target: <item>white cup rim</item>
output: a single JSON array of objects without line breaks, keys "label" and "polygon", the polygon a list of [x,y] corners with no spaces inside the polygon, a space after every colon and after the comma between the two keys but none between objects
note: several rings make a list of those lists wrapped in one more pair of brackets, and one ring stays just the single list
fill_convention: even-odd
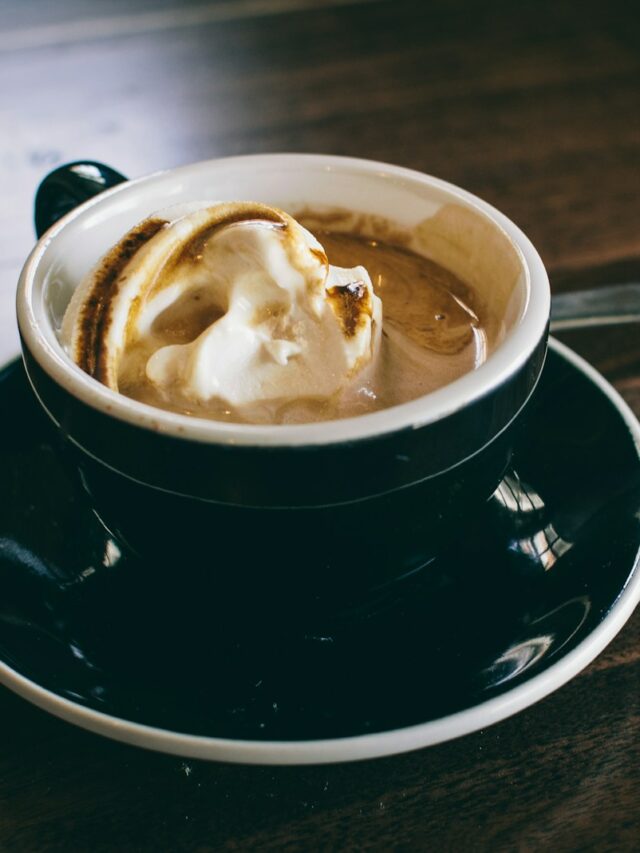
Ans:
[{"label": "white cup rim", "polygon": [[[38,363],[53,380],[72,395],[89,406],[131,424],[177,438],[231,446],[297,446],[324,445],[372,438],[410,428],[420,428],[451,415],[499,387],[522,367],[545,335],[549,320],[550,294],[547,274],[539,254],[521,230],[503,214],[483,200],[452,184],[421,172],[380,162],[333,155],[281,153],[213,159],[154,173],[119,185],[87,201],[63,217],[42,236],[27,259],[20,277],[17,298],[18,323],[26,346]],[[524,271],[527,291],[521,315],[516,325],[482,365],[444,387],[409,402],[375,412],[339,420],[293,425],[251,425],[219,422],[158,409],[114,392],[91,377],[71,361],[61,346],[42,333],[42,327],[49,322],[43,305],[36,300],[34,284],[44,253],[63,230],[73,228],[78,219],[117,194],[132,193],[172,175],[176,180],[196,169],[218,169],[241,164],[246,167],[271,162],[274,167],[284,162],[316,168],[374,173],[381,177],[435,187],[488,219],[505,234],[517,251]]]}]

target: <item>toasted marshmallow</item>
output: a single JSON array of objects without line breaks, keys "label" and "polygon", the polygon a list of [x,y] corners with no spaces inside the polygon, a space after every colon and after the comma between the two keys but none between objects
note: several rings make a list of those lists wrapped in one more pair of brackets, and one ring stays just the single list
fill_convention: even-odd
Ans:
[{"label": "toasted marshmallow", "polygon": [[288,399],[333,397],[374,360],[381,334],[382,306],[365,268],[343,269],[330,265],[319,241],[285,212],[256,203],[228,203],[175,209],[156,214],[128,233],[83,281],[72,298],[63,321],[62,338],[72,358],[91,375],[118,391],[132,353],[143,360],[144,378],[166,399],[204,404],[215,397],[234,407]]}]

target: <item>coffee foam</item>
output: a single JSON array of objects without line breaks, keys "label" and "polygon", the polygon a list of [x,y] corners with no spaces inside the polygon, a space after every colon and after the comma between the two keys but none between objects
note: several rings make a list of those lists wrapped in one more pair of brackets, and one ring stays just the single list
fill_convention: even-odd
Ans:
[{"label": "coffee foam", "polygon": [[113,389],[126,391],[139,382],[152,384],[169,405],[173,400],[177,407],[218,398],[235,407],[263,401],[305,397],[329,398],[372,361],[380,335],[381,307],[365,268],[339,269],[330,265],[320,243],[285,212],[256,203],[193,204],[160,211],[128,233],[99,263],[75,292],[63,320],[62,339],[72,357],[90,374]]}]

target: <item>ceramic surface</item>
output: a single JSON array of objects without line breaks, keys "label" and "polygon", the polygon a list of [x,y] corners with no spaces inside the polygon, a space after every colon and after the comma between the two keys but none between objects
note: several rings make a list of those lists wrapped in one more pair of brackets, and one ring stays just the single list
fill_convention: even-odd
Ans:
[{"label": "ceramic surface", "polygon": [[625,622],[640,597],[637,563],[640,546],[640,432],[633,414],[599,375],[568,350],[554,342],[538,388],[525,415],[526,438],[516,446],[513,469],[457,542],[415,575],[386,587],[332,621],[282,626],[266,612],[249,628],[224,617],[224,607],[204,598],[196,599],[176,579],[160,583],[153,567],[126,559],[96,520],[60,464],[51,429],[31,396],[20,364],[14,363],[1,373],[0,396],[6,417],[1,424],[0,579],[0,677],[9,687],[61,717],[124,741],[183,755],[258,763],[294,763],[351,760],[413,749],[482,728],[533,703],[568,680],[600,652]]},{"label": "ceramic surface", "polygon": [[[254,621],[261,608],[285,621],[334,614],[367,601],[381,584],[394,582],[428,563],[468,516],[492,494],[508,467],[519,418],[539,378],[545,356],[549,311],[549,290],[546,272],[534,247],[513,223],[478,198],[431,176],[375,162],[327,156],[286,154],[243,157],[200,163],[114,186],[67,213],[43,235],[23,269],[17,301],[26,370],[35,395],[62,438],[60,452],[75,470],[96,513],[124,552],[156,563],[155,575],[189,590],[192,599],[224,601],[233,621]],[[411,230],[418,247],[468,281],[500,328],[500,343],[476,369],[428,395],[384,410],[329,422],[281,425],[232,424],[192,417],[144,405],[105,387],[72,363],[58,341],[57,330],[71,292],[103,251],[134,223],[169,203],[206,197],[211,199],[258,198],[294,211],[309,204],[343,206],[368,217],[374,234],[382,215]],[[71,187],[80,185],[80,199],[121,177],[89,163],[59,168],[42,183],[36,201],[37,218],[46,224],[74,203]]]}]

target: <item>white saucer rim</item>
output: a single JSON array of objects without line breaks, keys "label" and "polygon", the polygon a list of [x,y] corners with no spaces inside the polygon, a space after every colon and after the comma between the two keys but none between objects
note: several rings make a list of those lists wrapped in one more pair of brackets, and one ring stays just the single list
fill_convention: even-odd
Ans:
[{"label": "white saucer rim", "polygon": [[[0,660],[0,683],[38,707],[70,723],[121,742],[181,757],[234,763],[268,765],[297,765],[348,762],[403,753],[449,741],[495,724],[536,703],[567,683],[597,657],[624,626],[640,600],[640,548],[636,554],[629,578],[603,620],[576,646],[543,671],[495,697],[441,718],[398,729],[342,738],[301,741],[252,741],[187,734],[133,722],[91,709],[60,696],[20,674]],[[640,461],[640,423],[621,396],[594,367],[560,341],[550,338],[549,347],[584,373],[613,403],[631,433]]]}]

